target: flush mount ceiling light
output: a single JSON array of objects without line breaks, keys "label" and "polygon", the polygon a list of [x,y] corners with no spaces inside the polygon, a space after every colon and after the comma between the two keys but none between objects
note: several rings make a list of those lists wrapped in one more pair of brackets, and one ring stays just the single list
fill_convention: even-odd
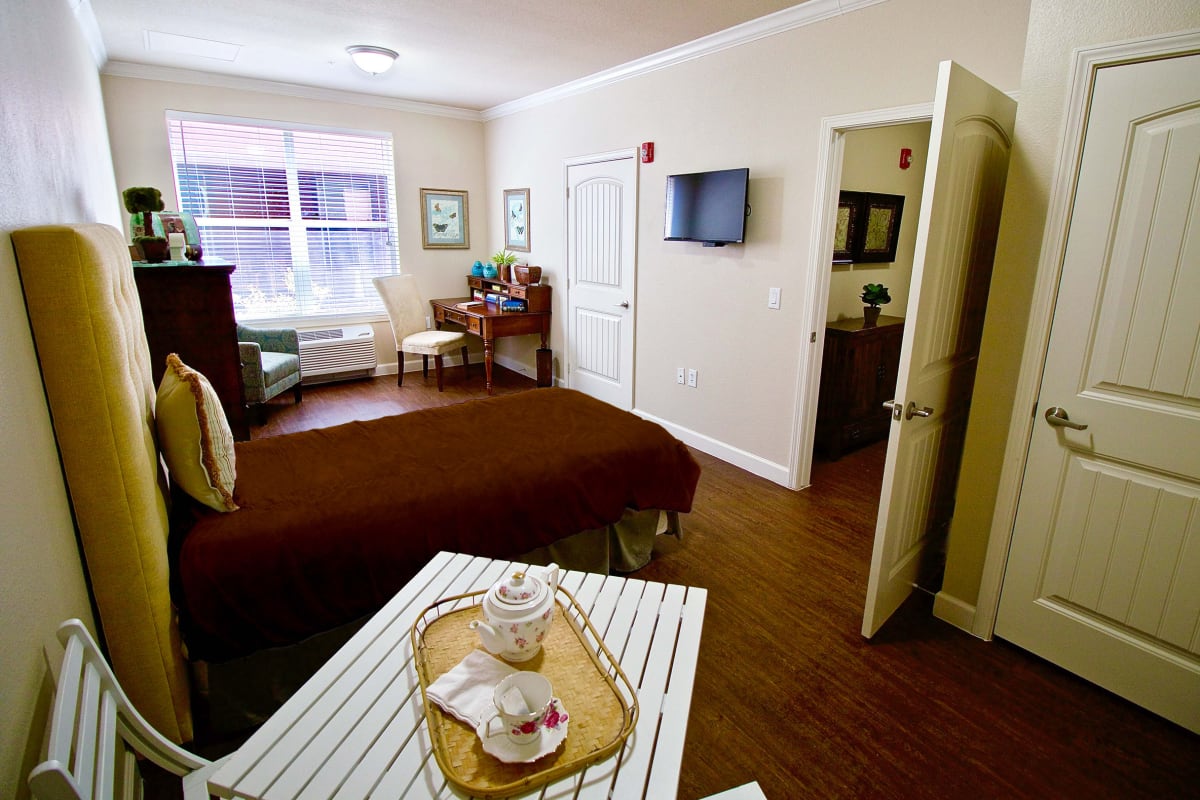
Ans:
[{"label": "flush mount ceiling light", "polygon": [[387,71],[398,57],[398,52],[383,47],[360,45],[354,45],[346,48],[357,67],[370,74],[377,75]]}]

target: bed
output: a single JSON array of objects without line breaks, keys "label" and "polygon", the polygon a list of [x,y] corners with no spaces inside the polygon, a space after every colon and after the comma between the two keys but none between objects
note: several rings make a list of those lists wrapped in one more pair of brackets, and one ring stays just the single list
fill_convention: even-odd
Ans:
[{"label": "bed", "polygon": [[[700,470],[685,447],[658,426],[567,389],[547,389],[236,445],[236,512],[216,513],[177,499],[162,459],[155,424],[156,375],[149,358],[127,247],[120,232],[109,225],[84,224],[16,230],[12,236],[60,454],[101,626],[115,671],[140,711],[163,733],[179,743],[193,738],[191,667],[302,646],[372,613],[438,549],[496,557],[603,552],[603,566],[611,566],[609,547],[625,531],[656,532],[664,512],[689,512]],[[492,433],[537,425],[537,435],[514,441]],[[647,554],[644,547],[631,556],[633,568]]]},{"label": "bed", "polygon": [[[242,443],[237,446],[236,513],[199,512],[179,544],[177,604],[185,612],[184,632],[192,657],[218,662],[266,647],[292,644],[377,610],[439,550],[510,558],[619,521],[628,510],[689,511],[697,473],[684,446],[656,425],[570,389],[550,388]],[[569,565],[610,571],[606,538],[589,559]]]}]

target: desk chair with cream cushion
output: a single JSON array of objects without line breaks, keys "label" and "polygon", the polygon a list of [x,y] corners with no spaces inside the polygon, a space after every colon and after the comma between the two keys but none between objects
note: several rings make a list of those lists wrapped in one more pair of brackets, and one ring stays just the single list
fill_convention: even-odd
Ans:
[{"label": "desk chair with cream cushion", "polygon": [[428,378],[428,357],[434,356],[438,390],[443,392],[443,355],[460,350],[465,371],[469,365],[465,334],[461,332],[431,330],[426,327],[431,308],[422,300],[417,286],[415,276],[406,274],[375,277],[373,282],[386,307],[397,346],[398,370],[397,386],[402,386],[404,369],[404,353],[421,354],[423,364],[423,377]]},{"label": "desk chair with cream cushion", "polygon": [[57,636],[64,649],[49,724],[47,757],[30,772],[28,783],[36,800],[82,800],[143,797],[137,760],[140,755],[181,778],[184,800],[208,800],[207,778],[225,761],[211,762],[182,749],[154,729],[131,704],[84,624],[73,618],[60,625]]},{"label": "desk chair with cream cushion", "polygon": [[290,328],[253,328],[238,323],[237,332],[242,368],[244,400],[247,405],[254,406],[265,403],[288,388],[293,389],[296,404],[302,402],[301,371],[297,330]]}]

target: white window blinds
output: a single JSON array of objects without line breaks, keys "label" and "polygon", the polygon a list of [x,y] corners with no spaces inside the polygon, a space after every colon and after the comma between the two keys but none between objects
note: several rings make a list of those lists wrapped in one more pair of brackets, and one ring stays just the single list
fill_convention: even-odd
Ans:
[{"label": "white window blinds", "polygon": [[236,316],[242,320],[379,313],[384,310],[371,278],[397,272],[393,144],[390,134],[278,125],[274,123],[168,112],[167,122],[180,210],[192,213],[198,225],[205,257],[218,256],[238,265],[232,277]]}]

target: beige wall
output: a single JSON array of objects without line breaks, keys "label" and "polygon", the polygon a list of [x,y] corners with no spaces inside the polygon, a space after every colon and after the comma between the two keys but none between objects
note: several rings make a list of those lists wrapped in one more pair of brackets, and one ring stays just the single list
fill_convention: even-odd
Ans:
[{"label": "beige wall", "polygon": [[[829,264],[808,264],[821,118],[932,101],[939,60],[953,59],[1006,91],[1017,88],[1024,42],[1026,2],[892,0],[857,12],[770,37],[576,96],[489,121],[486,136],[489,206],[497,215],[502,188],[531,187],[532,263],[541,264],[556,290],[552,345],[560,362],[566,338],[562,162],[565,158],[631,147],[648,140],[656,142],[656,162],[641,166],[636,308],[635,408],[671,423],[688,441],[783,480],[794,457],[792,430],[802,410],[795,392],[812,298],[805,297],[810,268],[829,271]],[[749,166],[751,214],[745,245],[714,248],[662,240],[664,179],[670,173]],[[699,369],[698,390],[674,383],[678,365]],[[782,287],[782,309],[767,309],[768,288]],[[501,227],[492,224],[493,246],[500,244]]]},{"label": "beige wall", "polygon": [[[1014,143],[977,379],[960,478],[960,487],[950,539],[945,580],[939,600],[940,614],[969,625],[975,611],[988,543],[999,475],[1007,441],[1026,325],[1041,249],[1050,190],[1062,143],[1060,137],[1070,83],[1072,49],[1200,27],[1200,5],[1193,0],[1163,0],[1153,3],[1098,3],[1093,0],[1032,0]],[[1007,538],[1007,529],[990,533]]]},{"label": "beige wall", "polygon": [[0,72],[5,78],[0,98],[0,232],[0,372],[4,377],[0,403],[0,451],[5,454],[0,484],[0,797],[28,798],[25,777],[39,757],[51,689],[42,651],[60,621],[76,615],[92,627],[92,617],[71,517],[8,232],[31,225],[77,221],[120,222],[96,69],[65,0],[22,0],[0,4]]},{"label": "beige wall", "polygon": [[[841,189],[905,196],[895,262],[889,263],[867,263],[833,266],[830,279],[827,321],[863,317],[862,288],[865,283],[882,283],[888,287],[892,302],[882,307],[885,315],[906,317],[920,203],[927,160],[930,123],[924,122],[849,131],[844,137]],[[900,148],[912,149],[912,161],[909,169],[899,169]]]},{"label": "beige wall", "polygon": [[[425,298],[466,295],[466,276],[474,259],[486,260],[491,251],[484,180],[483,124],[475,120],[420,114],[374,106],[203,85],[104,75],[102,81],[117,187],[149,185],[161,189],[167,209],[179,208],[166,133],[165,111],[172,110],[392,133],[394,143],[400,266],[403,272],[415,274]],[[466,250],[423,250],[421,244],[419,189],[424,188],[467,190],[471,248]],[[395,363],[394,341],[385,316],[374,320],[380,364]],[[128,215],[122,210],[123,225],[128,226]]]}]

